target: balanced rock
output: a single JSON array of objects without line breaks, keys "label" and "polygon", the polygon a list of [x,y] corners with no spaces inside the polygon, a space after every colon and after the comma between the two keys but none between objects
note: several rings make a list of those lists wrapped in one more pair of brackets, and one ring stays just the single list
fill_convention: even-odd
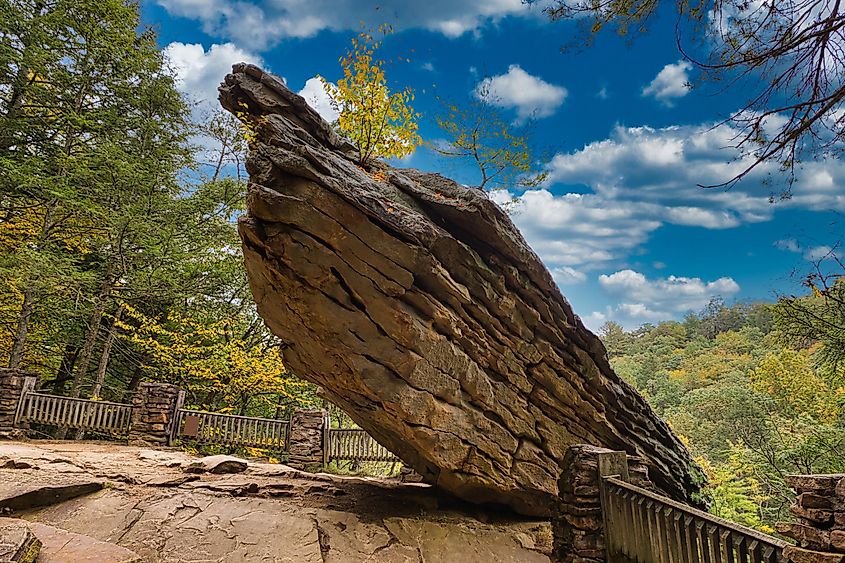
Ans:
[{"label": "balanced rock", "polygon": [[508,217],[486,194],[435,174],[356,162],[357,151],[282,81],[252,65],[238,64],[219,89],[221,105],[243,120],[250,134],[248,214],[238,223],[250,285],[260,316],[284,343],[285,364],[297,374],[321,386],[326,397],[427,480],[469,501],[505,503],[529,515],[549,515],[557,490],[557,482],[566,447],[579,442],[625,451],[643,459],[657,488],[677,500],[690,501],[702,478],[687,449],[634,389],[613,372],[601,341],[584,327],[546,269]]}]

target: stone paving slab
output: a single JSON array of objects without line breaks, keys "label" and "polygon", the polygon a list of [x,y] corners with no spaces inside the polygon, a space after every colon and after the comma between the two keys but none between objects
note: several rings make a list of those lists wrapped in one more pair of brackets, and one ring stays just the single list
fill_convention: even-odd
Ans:
[{"label": "stone paving slab", "polygon": [[42,544],[37,560],[38,563],[138,563],[142,561],[137,554],[126,548],[113,544],[100,541],[85,535],[71,532],[37,522],[25,522],[21,520],[6,518],[0,518],[0,526],[19,526],[26,523],[33,534]]},{"label": "stone paving slab", "polygon": [[[105,482],[102,490],[47,506],[18,511],[13,515],[32,523],[66,531],[73,540],[68,546],[81,546],[79,535],[127,549],[144,563],[209,562],[221,563],[260,562],[320,563],[458,561],[462,563],[549,563],[551,532],[547,521],[522,517],[502,508],[484,508],[462,502],[422,484],[408,484],[393,480],[306,473],[286,466],[250,460],[245,471],[235,474],[188,474],[183,468],[198,459],[177,450],[158,450],[98,443],[20,443],[0,442],[0,457],[32,463],[31,469],[0,468],[0,498],[14,487],[32,486],[78,479]],[[131,561],[118,552],[115,559],[76,559],[77,553],[64,552],[61,558],[46,561]]]}]

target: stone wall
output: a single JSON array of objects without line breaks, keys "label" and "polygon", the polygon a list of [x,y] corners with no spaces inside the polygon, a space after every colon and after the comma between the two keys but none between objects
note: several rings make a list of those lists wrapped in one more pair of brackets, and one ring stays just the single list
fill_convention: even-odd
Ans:
[{"label": "stone wall", "polygon": [[601,475],[617,475],[637,486],[652,489],[646,465],[638,458],[603,448],[586,445],[574,445],[569,448],[564,458],[563,468],[558,485],[559,489],[559,502],[552,524],[554,536],[554,552],[557,561],[568,563],[583,563],[602,562],[606,560],[599,484]]},{"label": "stone wall", "polygon": [[171,384],[145,382],[140,384],[132,399],[133,408],[129,438],[130,444],[136,444],[169,445],[171,430],[181,392],[179,387]]},{"label": "stone wall", "polygon": [[798,495],[795,503],[789,509],[796,517],[796,522],[776,524],[778,532],[797,541],[797,546],[785,548],[784,553],[791,562],[798,563],[845,563],[845,473],[831,475],[789,476],[785,479]]},{"label": "stone wall", "polygon": [[21,370],[8,368],[0,368],[0,438],[21,438],[25,433],[25,429],[19,425],[16,429],[14,424],[16,411],[25,386],[33,391],[37,380],[33,374]]},{"label": "stone wall", "polygon": [[322,468],[324,464],[324,434],[326,413],[322,410],[300,410],[293,413],[291,417],[289,429],[289,465],[297,469],[314,471]]}]

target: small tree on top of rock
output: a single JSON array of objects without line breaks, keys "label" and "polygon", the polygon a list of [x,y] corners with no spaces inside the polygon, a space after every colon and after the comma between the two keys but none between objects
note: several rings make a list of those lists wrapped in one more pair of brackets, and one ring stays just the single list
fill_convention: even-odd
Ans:
[{"label": "small tree on top of rock", "polygon": [[444,111],[436,117],[437,124],[448,137],[445,143],[432,145],[432,149],[441,155],[468,161],[477,168],[480,175],[479,189],[516,187],[529,188],[539,186],[549,174],[542,170],[543,164],[537,156],[530,139],[530,123],[512,122],[498,110],[495,97],[486,82],[482,81],[474,93],[474,97],[463,107],[451,102],[443,101]]},{"label": "small tree on top of rock", "polygon": [[372,32],[364,31],[352,40],[352,47],[340,60],[344,75],[335,85],[320,77],[339,115],[336,127],[358,147],[360,163],[366,164],[378,158],[399,158],[411,154],[415,148],[421,144],[421,139],[417,133],[418,126],[416,120],[418,116],[410,105],[415,96],[410,88],[391,93],[387,85],[384,70],[384,61],[375,58],[375,53],[381,45],[384,37],[393,32],[389,26],[381,25],[376,32],[382,37],[377,40]]}]

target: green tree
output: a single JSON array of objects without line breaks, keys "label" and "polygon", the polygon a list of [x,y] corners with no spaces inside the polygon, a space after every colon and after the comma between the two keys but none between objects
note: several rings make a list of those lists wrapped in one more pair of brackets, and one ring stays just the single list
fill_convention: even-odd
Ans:
[{"label": "green tree", "polygon": [[[675,431],[682,436],[711,478],[705,493],[715,514],[768,531],[776,522],[789,518],[788,507],[794,500],[794,494],[785,482],[784,475],[834,472],[845,463],[845,429],[842,422],[841,390],[826,376],[817,351],[823,346],[806,335],[791,342],[776,331],[770,332],[772,306],[763,304],[737,304],[729,307],[718,301],[696,314],[688,315],[683,323],[665,322],[626,332],[611,324],[601,333],[608,338],[612,365],[620,375],[633,384]],[[818,305],[824,295],[820,289],[811,299]]]},{"label": "green tree", "polygon": [[630,350],[633,343],[633,337],[626,332],[621,325],[612,321],[607,321],[599,328],[599,335],[606,347],[610,358],[627,354]]},{"label": "green tree", "polygon": [[768,499],[762,491],[761,485],[754,475],[754,466],[742,457],[740,451],[730,455],[725,463],[717,466],[712,465],[705,457],[696,460],[703,467],[708,480],[702,494],[709,504],[709,511],[716,516],[768,533],[775,532],[771,526],[764,524],[761,513],[761,507]]},{"label": "green tree", "polygon": [[[115,239],[130,222],[121,212],[126,204],[139,204],[172,175],[170,168],[184,166],[183,104],[165,70],[152,33],[138,33],[139,19],[137,5],[118,0],[58,2],[4,2],[0,17],[0,93],[3,139],[0,143],[0,184],[4,190],[3,206],[9,222],[32,222],[34,236],[14,255],[0,259],[5,267],[13,271],[11,293],[18,295],[12,311],[4,311],[10,332],[9,366],[22,365],[32,322],[46,306],[64,297],[65,312],[76,321],[87,324],[85,342],[81,347],[82,360],[89,360],[105,306],[119,271],[114,267],[123,241]],[[80,302],[79,294],[91,296]]]},{"label": "green tree", "polygon": [[530,140],[530,124],[517,125],[504,117],[498,109],[487,84],[483,81],[472,99],[463,108],[452,102],[443,102],[444,110],[436,118],[437,123],[446,136],[448,142],[431,144],[432,150],[444,156],[467,161],[476,167],[480,175],[479,189],[494,187],[532,187],[541,184],[549,174],[542,170],[543,164],[536,155]]},{"label": "green tree", "polygon": [[836,272],[826,275],[815,273],[808,276],[804,283],[812,290],[811,295],[781,297],[774,308],[774,322],[777,330],[783,341],[797,347],[806,348],[818,342],[815,356],[821,370],[832,386],[838,389],[845,389],[845,277],[841,272],[845,271],[845,267],[839,264]]},{"label": "green tree", "polygon": [[793,416],[808,415],[820,422],[834,422],[839,414],[834,392],[823,379],[813,369],[811,356],[809,350],[797,350],[783,349],[775,353],[769,353],[751,373],[751,379],[755,388],[776,400],[780,412]]}]

